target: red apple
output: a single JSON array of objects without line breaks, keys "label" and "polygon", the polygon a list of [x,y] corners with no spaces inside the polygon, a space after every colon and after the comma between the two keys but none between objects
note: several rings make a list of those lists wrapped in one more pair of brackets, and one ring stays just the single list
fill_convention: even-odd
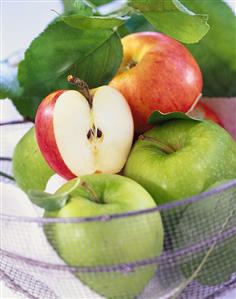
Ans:
[{"label": "red apple", "polygon": [[192,111],[189,113],[190,115],[199,119],[206,119],[211,120],[220,125],[223,126],[223,125],[221,121],[214,111],[208,107],[205,103],[201,102],[198,102]]},{"label": "red apple", "polygon": [[189,51],[181,44],[175,40],[163,34],[154,32],[143,32],[129,35],[123,38],[122,41],[124,56],[122,63],[118,72],[109,84],[119,90],[124,96],[130,105],[134,120],[135,128],[135,132],[142,132],[148,129],[147,120],[151,113],[156,110],[166,113],[177,111],[187,112],[198,98],[202,90],[202,77],[201,72],[197,63]]},{"label": "red apple", "polygon": [[35,125],[37,141],[41,151],[51,168],[61,176],[68,179],[81,175],[96,173],[118,173],[123,167],[125,163],[131,147],[133,138],[133,121],[131,112],[129,106],[121,93],[114,88],[109,86],[103,86],[96,89],[91,95],[87,89],[87,96],[90,95],[90,99],[86,99],[85,95],[75,90],[59,90],[52,93],[45,98],[41,103],[37,111]]}]

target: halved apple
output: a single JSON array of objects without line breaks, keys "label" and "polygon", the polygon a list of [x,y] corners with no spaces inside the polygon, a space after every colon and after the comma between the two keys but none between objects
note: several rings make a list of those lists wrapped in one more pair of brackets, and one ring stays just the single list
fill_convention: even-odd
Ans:
[{"label": "halved apple", "polygon": [[75,90],[59,90],[48,95],[42,102],[37,110],[35,127],[37,140],[41,151],[50,166],[60,175],[67,179],[70,179],[77,176],[95,173],[117,173],[123,168],[132,145],[134,127],[132,115],[129,107],[125,99],[121,93],[114,88],[107,86],[101,86],[93,91],[93,95],[89,94],[90,99],[85,97],[86,93],[79,92]]}]

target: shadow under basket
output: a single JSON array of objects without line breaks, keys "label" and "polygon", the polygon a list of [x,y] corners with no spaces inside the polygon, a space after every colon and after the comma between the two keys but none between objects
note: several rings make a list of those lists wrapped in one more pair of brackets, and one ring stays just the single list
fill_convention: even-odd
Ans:
[{"label": "shadow under basket", "polygon": [[[25,217],[1,214],[2,235],[0,264],[1,278],[7,285],[25,298],[53,299],[60,298],[78,298],[90,299],[106,298],[113,299],[189,298],[193,299],[211,298],[231,287],[236,286],[236,180],[232,180],[199,195],[147,210],[88,218],[59,218]],[[155,226],[159,212],[162,217],[165,233],[164,247],[161,256],[155,243],[158,232]],[[2,159],[4,170],[11,176],[11,159]],[[3,183],[15,183],[4,177]],[[79,241],[81,236],[86,233],[88,237],[82,238],[83,242]],[[148,246],[152,246],[152,250],[148,250]],[[63,235],[57,232],[64,231]]]}]

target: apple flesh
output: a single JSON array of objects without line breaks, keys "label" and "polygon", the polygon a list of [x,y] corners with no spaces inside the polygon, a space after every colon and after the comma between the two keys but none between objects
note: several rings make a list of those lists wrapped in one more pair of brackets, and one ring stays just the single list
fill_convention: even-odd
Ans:
[{"label": "apple flesh", "polygon": [[126,101],[120,92],[113,88],[108,86],[103,86],[98,88],[94,91],[92,103],[89,103],[83,94],[74,90],[60,90],[51,94],[44,99],[37,110],[35,126],[37,139],[40,148],[49,165],[61,176],[67,179],[73,178],[77,176],[95,173],[118,173],[123,167],[125,163],[131,147],[133,138],[133,121],[130,109]]},{"label": "apple flesh", "polygon": [[[68,265],[84,267],[109,266],[121,264],[127,264],[158,256],[162,253],[163,243],[163,228],[161,218],[159,212],[147,213],[140,215],[110,219],[109,215],[129,212],[137,210],[153,208],[156,206],[155,202],[146,190],[141,186],[130,179],[118,175],[100,174],[94,174],[81,177],[83,184],[70,193],[70,197],[65,206],[58,210],[44,213],[46,218],[67,217],[91,217],[104,215],[104,221],[95,221],[72,223],[71,222],[50,224],[45,226],[45,232],[49,241],[59,255]],[[133,298],[143,291],[144,288],[155,273],[157,265],[153,264],[145,266],[129,269],[128,265],[119,271],[84,273],[86,272],[77,272],[76,275],[86,284],[94,290],[107,298]],[[60,188],[56,193],[63,194],[71,189],[76,179],[70,181]]]},{"label": "apple flesh", "polygon": [[229,179],[236,178],[236,143],[227,131],[218,125],[210,121],[178,120],[172,120],[152,129],[143,135],[148,137],[143,140],[138,140],[134,146],[131,152],[124,170],[124,174],[141,184],[152,196],[156,200],[157,204],[164,204],[168,202],[181,199],[195,195],[202,192],[211,185],[218,181]]},{"label": "apple flesh", "polygon": [[122,41],[124,56],[122,63],[118,72],[109,84],[119,90],[124,96],[130,105],[133,115],[136,132],[143,132],[148,129],[147,120],[153,111],[158,110],[163,113],[168,113],[178,111],[185,112],[189,111],[201,94],[202,88],[202,75],[198,65],[191,53],[181,44],[175,40],[163,34],[154,32],[143,32],[129,35],[123,38]]},{"label": "apple flesh", "polygon": [[37,189],[43,191],[48,181],[54,172],[49,166],[41,153],[36,140],[35,133],[35,129],[33,126],[21,139],[16,146],[15,150],[14,150],[12,163],[13,169],[13,174],[17,184],[22,190],[26,192],[30,189]]}]

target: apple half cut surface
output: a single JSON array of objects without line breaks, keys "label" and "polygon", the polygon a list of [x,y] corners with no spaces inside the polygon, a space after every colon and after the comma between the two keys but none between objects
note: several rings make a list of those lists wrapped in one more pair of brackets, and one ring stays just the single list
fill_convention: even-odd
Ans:
[{"label": "apple half cut surface", "polygon": [[36,116],[36,133],[37,139],[40,149],[49,165],[60,175],[67,179],[73,178],[77,176],[95,173],[117,173],[123,168],[132,145],[134,131],[133,118],[129,106],[121,93],[114,88],[107,86],[102,86],[93,90],[93,94],[89,93],[90,99],[83,94],[75,90],[60,90],[50,94],[43,100],[38,109]]}]

